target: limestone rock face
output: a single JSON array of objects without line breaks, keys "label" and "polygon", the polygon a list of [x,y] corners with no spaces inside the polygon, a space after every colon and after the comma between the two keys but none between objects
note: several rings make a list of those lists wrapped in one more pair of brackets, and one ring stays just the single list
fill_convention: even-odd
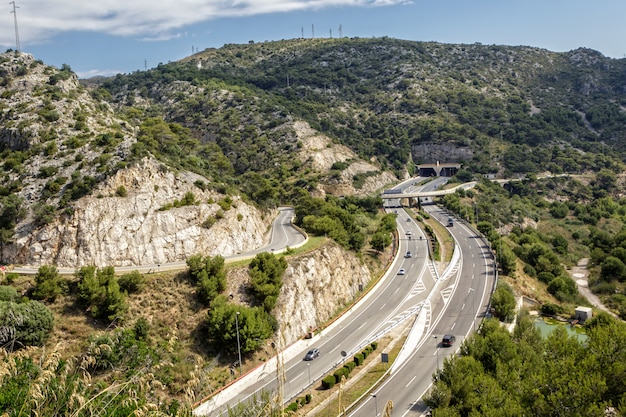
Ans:
[{"label": "limestone rock face", "polygon": [[[2,256],[13,263],[32,265],[55,264],[61,267],[77,267],[86,265],[113,266],[153,265],[185,260],[188,256],[198,253],[206,255],[228,255],[252,250],[265,244],[267,232],[274,215],[270,213],[265,213],[235,197],[227,210],[216,204],[227,197],[211,190],[204,191],[193,183],[205,179],[192,173],[174,173],[165,169],[155,160],[145,159],[140,164],[120,171],[108,180],[89,197],[82,198],[73,204],[73,214],[58,217],[55,221],[34,232],[25,230],[23,234],[18,233],[15,243],[5,246]],[[193,193],[197,204],[161,210],[165,206],[183,198],[188,192]],[[126,191],[126,197],[117,196],[116,192],[122,186]],[[208,227],[206,219],[214,219],[214,223]]]},{"label": "limestone rock face", "polygon": [[[398,180],[391,172],[383,171],[371,161],[364,161],[354,152],[345,146],[334,143],[330,138],[312,128],[305,121],[297,121],[293,123],[293,128],[299,141],[302,145],[298,157],[302,163],[310,166],[312,170],[326,174],[332,169],[335,163],[345,163],[345,167],[338,176],[330,176],[318,184],[313,196],[322,198],[327,194],[338,195],[357,195],[362,196],[369,195],[389,184]],[[356,188],[354,184],[354,178],[359,174],[366,174],[363,184]]]},{"label": "limestone rock face", "polygon": [[333,243],[294,259],[290,259],[289,265],[284,275],[284,284],[274,313],[277,318],[286,346],[292,343],[331,318],[338,308],[347,304],[352,301],[359,290],[360,285],[364,286],[370,281],[370,270],[354,254]]}]

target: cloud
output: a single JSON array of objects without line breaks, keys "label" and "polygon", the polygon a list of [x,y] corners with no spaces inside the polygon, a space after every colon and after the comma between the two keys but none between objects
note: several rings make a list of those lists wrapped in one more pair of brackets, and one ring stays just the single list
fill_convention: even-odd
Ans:
[{"label": "cloud", "polygon": [[[54,35],[62,32],[77,31],[90,31],[126,37],[133,37],[141,39],[168,39],[187,25],[224,17],[244,17],[262,14],[314,10],[336,7],[371,7],[386,6],[411,3],[411,0],[99,0],[95,1],[75,0],[17,0],[17,16],[20,40],[29,43],[44,43]],[[0,21],[0,45],[11,47],[15,45],[14,28],[14,16],[10,14],[11,6],[7,5],[6,18]]]}]

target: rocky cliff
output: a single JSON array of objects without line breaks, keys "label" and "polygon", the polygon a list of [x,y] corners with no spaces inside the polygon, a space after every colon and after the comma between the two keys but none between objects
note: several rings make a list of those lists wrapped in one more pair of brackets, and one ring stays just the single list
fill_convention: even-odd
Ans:
[{"label": "rocky cliff", "polygon": [[274,312],[276,316],[280,326],[285,345],[290,344],[329,320],[337,312],[339,307],[345,306],[352,301],[359,291],[360,286],[365,287],[371,278],[369,269],[354,254],[343,249],[333,242],[319,249],[291,260],[283,278],[284,284]]},{"label": "rocky cliff", "polygon": [[[247,251],[263,245],[266,239],[266,235],[274,214],[265,213],[233,196],[232,202],[224,203],[227,196],[208,190],[204,191],[198,186],[205,178],[188,172],[173,172],[152,159],[144,159],[141,163],[119,171],[96,189],[92,195],[81,199],[73,205],[73,214],[61,216],[35,232],[18,233],[14,243],[5,246],[2,255],[16,264],[55,264],[62,267],[76,267],[84,265],[114,266],[153,265],[184,260],[189,256],[198,252],[207,255],[228,255]],[[163,209],[177,200],[182,200],[186,193],[193,193],[195,204]],[[119,196],[116,192],[122,186],[126,191],[125,196]]]}]

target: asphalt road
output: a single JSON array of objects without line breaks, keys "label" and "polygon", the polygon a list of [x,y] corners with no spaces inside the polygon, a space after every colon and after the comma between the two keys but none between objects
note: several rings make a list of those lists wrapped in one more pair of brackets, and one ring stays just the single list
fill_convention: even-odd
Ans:
[{"label": "asphalt road", "polygon": [[[399,245],[398,251],[400,255],[394,260],[388,272],[364,298],[348,312],[312,339],[301,341],[291,347],[282,355],[285,378],[284,389],[284,399],[292,398],[300,394],[316,381],[325,376],[337,365],[360,351],[366,345],[378,339],[406,320],[414,318],[435,282],[427,261],[427,239],[419,239],[421,232],[415,222],[406,222],[406,217],[401,216],[398,221]],[[240,402],[244,403],[262,391],[277,391],[277,377],[274,362],[267,364],[265,368],[245,376],[231,394],[212,398],[196,410],[197,415],[226,415],[228,406],[233,406]],[[310,347],[318,347],[321,353],[319,357],[312,361],[303,361],[303,356]],[[404,254],[410,249],[414,255],[410,258],[405,258]],[[406,274],[399,276],[398,271],[405,268]],[[411,238],[405,233],[411,231]]]},{"label": "asphalt road", "polygon": [[[495,278],[495,263],[487,242],[460,221],[456,221],[454,226],[448,228],[456,241],[459,258],[457,264],[451,266],[448,274],[441,277],[423,310],[416,321],[415,326],[422,326],[420,337],[411,344],[411,336],[406,346],[411,350],[401,364],[392,369],[390,376],[350,413],[350,416],[372,416],[380,414],[388,401],[392,401],[394,405],[393,416],[421,415],[426,409],[419,400],[430,389],[433,375],[449,356],[454,355],[462,342],[479,324],[487,309]],[[430,214],[445,225],[450,215],[435,205],[424,207]],[[452,334],[456,336],[456,343],[451,347],[441,347],[441,340],[444,334]]]},{"label": "asphalt road", "polygon": [[[380,403],[382,411],[383,399],[391,399],[409,412],[419,413],[417,401],[428,388],[437,364],[435,356],[442,364],[445,356],[451,354],[473,328],[475,313],[485,307],[491,290],[489,282],[491,255],[485,243],[460,222],[449,229],[459,242],[456,259],[448,274],[439,278],[435,269],[428,259],[427,240],[415,222],[401,209],[393,207],[393,201],[388,210],[398,213],[398,228],[399,240],[398,255],[383,278],[361,301],[334,323],[312,339],[300,341],[284,350],[278,345],[283,354],[278,357],[284,368],[283,400],[294,398],[327,374],[345,359],[349,359],[366,345],[378,339],[406,320],[416,320],[425,325],[403,365],[392,376],[401,380],[384,384],[375,393],[377,401],[365,401],[352,415],[372,415],[372,408]],[[243,377],[239,382],[194,410],[199,415],[226,415],[228,406],[246,402],[262,391],[277,392],[276,357],[264,366]],[[446,332],[457,335],[457,346],[443,351],[430,338],[436,335],[440,339]],[[318,347],[321,353],[315,361],[302,361],[304,353],[312,347]],[[446,224],[449,216],[436,206],[428,208],[432,215]],[[433,189],[444,183],[446,179],[436,179],[430,183],[417,187]],[[415,180],[405,182],[401,187],[406,190],[415,187]],[[410,250],[413,256],[409,259],[403,256]],[[407,272],[403,275],[397,274],[401,268]]]}]

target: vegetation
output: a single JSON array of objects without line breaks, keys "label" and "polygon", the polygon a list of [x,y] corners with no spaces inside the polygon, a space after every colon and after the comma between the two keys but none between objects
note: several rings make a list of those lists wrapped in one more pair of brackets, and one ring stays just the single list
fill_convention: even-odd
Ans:
[{"label": "vegetation", "polygon": [[251,292],[258,302],[268,313],[272,311],[276,304],[277,299],[283,284],[282,280],[282,276],[287,267],[287,262],[284,257],[277,257],[273,254],[266,252],[258,254],[250,263],[249,270],[251,281]]},{"label": "vegetation", "polygon": [[[354,161],[335,162],[328,172],[316,171],[301,153],[303,144],[294,132],[292,121],[303,121],[380,169],[401,175],[414,172],[413,162],[429,162],[430,154],[420,149],[426,144],[448,156],[458,151],[464,164],[456,179],[463,182],[484,174],[523,175],[525,179],[501,185],[482,180],[474,190],[458,192],[441,200],[448,209],[476,224],[495,250],[503,279],[492,299],[497,318],[512,319],[512,297],[528,279],[545,300],[542,312],[566,315],[580,299],[566,269],[583,257],[590,257],[590,287],[621,317],[626,318],[626,246],[624,236],[626,201],[622,198],[625,143],[623,75],[626,61],[610,59],[586,48],[559,54],[535,48],[486,45],[449,45],[388,39],[341,39],[268,42],[209,49],[189,59],[90,83],[92,102],[83,102],[66,115],[64,104],[76,91],[66,92],[73,75],[68,65],[59,70],[39,64],[13,65],[14,55],[0,57],[0,108],[7,141],[0,144],[0,166],[5,176],[0,187],[0,246],[10,245],[21,221],[41,228],[62,213],[70,215],[75,201],[89,194],[118,168],[151,154],[161,161],[164,170],[189,170],[202,176],[195,186],[227,195],[217,203],[222,210],[202,223],[208,229],[225,214],[239,195],[265,209],[292,203],[296,208],[296,223],[313,236],[326,236],[362,256],[364,249],[384,250],[390,245],[395,218],[379,213],[380,198],[309,197],[322,184],[334,185]],[[76,403],[85,404],[84,415],[122,415],[158,410],[170,415],[189,413],[173,401],[156,402],[162,382],[173,396],[184,390],[174,376],[188,361],[168,353],[174,337],[162,331],[159,340],[151,340],[149,322],[127,317],[129,293],[141,291],[147,282],[138,272],[115,278],[112,268],[81,267],[74,283],[60,278],[53,267],[41,267],[31,291],[20,292],[58,309],[66,297],[98,320],[127,326],[92,335],[84,359],[43,362],[18,354],[4,357],[0,374],[0,410],[38,410],[39,415],[80,415]],[[552,408],[580,415],[596,415],[609,404],[623,408],[619,361],[599,360],[588,352],[603,345],[577,346],[557,335],[557,340],[540,342],[523,324],[511,338],[491,324],[484,325],[484,338],[471,341],[459,362],[444,370],[432,400],[441,415],[498,415],[545,414]],[[205,360],[233,356],[238,329],[245,355],[253,352],[274,334],[276,323],[270,314],[281,286],[284,258],[265,254],[250,264],[252,306],[234,305],[223,294],[227,286],[223,258],[198,255],[188,258],[189,274],[204,322],[188,332],[203,340],[201,350]],[[17,338],[17,322],[1,328],[18,347],[44,343],[49,332],[45,305],[0,288],[0,318],[8,321],[7,311],[22,311],[28,325]],[[16,102],[11,82],[42,70],[47,80],[32,92],[38,103]],[[191,191],[161,209],[198,204]],[[355,174],[350,180],[357,191],[377,170]],[[566,396],[564,380],[585,380]],[[121,120],[109,126],[111,105]],[[565,175],[539,180],[536,174],[546,172]],[[91,386],[80,372],[99,377]],[[119,186],[113,194],[124,198],[129,191]],[[537,363],[552,374],[532,373]],[[528,373],[512,368],[522,362]],[[564,345],[573,353],[560,355]],[[208,64],[199,69],[195,58]]]},{"label": "vegetation", "polygon": [[111,321],[124,318],[127,307],[126,299],[128,294],[122,291],[115,275],[114,267],[97,268],[94,266],[87,266],[79,269],[77,275],[79,280],[78,285],[78,299],[86,308],[94,318],[99,318]]},{"label": "vegetation", "polygon": [[193,281],[197,287],[197,292],[199,297],[202,302],[208,305],[226,288],[226,274],[224,268],[224,258],[220,256],[210,257],[197,254],[188,258],[186,262],[189,269],[189,274]]},{"label": "vegetation", "polygon": [[623,400],[626,393],[623,381],[625,376],[623,367],[614,365],[625,360],[622,340],[626,337],[625,323],[615,321],[605,314],[601,314],[587,325],[588,340],[584,345],[573,337],[569,337],[563,328],[558,328],[544,340],[528,316],[522,317],[512,335],[494,320],[485,320],[478,334],[463,344],[460,357],[447,360],[437,376],[433,390],[426,400],[436,416],[517,416],[522,415],[545,416],[605,416],[608,407],[613,407],[621,414],[626,412]]}]

